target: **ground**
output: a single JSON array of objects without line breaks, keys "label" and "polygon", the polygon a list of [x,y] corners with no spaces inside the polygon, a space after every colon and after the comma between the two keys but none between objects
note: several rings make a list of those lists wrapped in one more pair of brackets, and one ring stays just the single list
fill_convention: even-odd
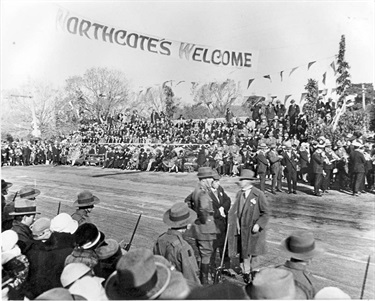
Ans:
[{"label": "ground", "polygon": [[[144,247],[151,248],[158,236],[168,228],[162,221],[162,214],[175,203],[183,201],[197,183],[196,173],[168,173],[125,171],[93,167],[45,166],[14,167],[6,166],[1,169],[1,177],[14,184],[10,189],[10,195],[26,185],[31,185],[42,191],[37,200],[37,208],[43,216],[52,217],[56,215],[61,201],[60,212],[73,213],[75,209],[72,205],[81,190],[90,190],[102,201],[96,205],[91,215],[93,221],[106,236],[121,241],[128,242],[140,213],[142,217],[131,248]],[[374,213],[375,195],[367,193],[355,198],[348,193],[332,191],[320,198],[312,195],[310,186],[299,184],[297,196],[279,192],[276,196],[266,192],[272,212],[267,231],[268,253],[260,259],[259,267],[271,266],[283,263],[287,258],[278,248],[279,243],[294,230],[304,229],[312,231],[317,242],[326,248],[325,254],[313,260],[309,268],[319,281],[319,288],[330,286],[339,287],[354,299],[359,299],[365,274],[367,259],[371,255],[363,299],[375,299],[375,272],[373,260],[375,236],[374,227]],[[239,178],[223,177],[220,182],[232,200],[238,188],[236,184]]]}]

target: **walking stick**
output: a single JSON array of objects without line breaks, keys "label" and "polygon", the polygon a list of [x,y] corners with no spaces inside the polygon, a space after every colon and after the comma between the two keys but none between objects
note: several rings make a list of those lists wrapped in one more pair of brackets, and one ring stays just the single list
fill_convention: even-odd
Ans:
[{"label": "walking stick", "polygon": [[367,278],[368,270],[370,262],[370,256],[369,254],[366,267],[365,274],[362,286],[362,288],[361,292],[360,299],[364,299],[363,298],[365,287],[366,282]]},{"label": "walking stick", "polygon": [[219,267],[215,269],[214,284],[221,282],[222,276],[222,271],[224,267],[223,268],[224,263],[224,259],[226,250],[227,244],[228,239],[229,225],[228,225],[226,233],[224,245],[222,254],[221,263]]}]

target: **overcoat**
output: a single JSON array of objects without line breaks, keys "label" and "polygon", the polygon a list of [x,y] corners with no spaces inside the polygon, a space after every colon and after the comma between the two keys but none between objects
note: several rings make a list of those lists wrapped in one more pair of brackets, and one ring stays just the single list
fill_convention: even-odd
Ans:
[{"label": "overcoat", "polygon": [[[238,253],[240,251],[243,257],[254,255],[261,255],[266,253],[266,227],[268,223],[270,213],[268,203],[263,192],[253,186],[244,204],[243,208],[240,208],[240,199],[243,198],[242,191],[239,191],[236,195],[236,200],[229,212],[228,223],[229,230],[228,231],[228,245],[229,257],[235,257]],[[252,228],[256,223],[260,226],[259,232],[255,233],[252,233]],[[241,242],[242,248],[238,251],[238,241],[239,237]]]}]

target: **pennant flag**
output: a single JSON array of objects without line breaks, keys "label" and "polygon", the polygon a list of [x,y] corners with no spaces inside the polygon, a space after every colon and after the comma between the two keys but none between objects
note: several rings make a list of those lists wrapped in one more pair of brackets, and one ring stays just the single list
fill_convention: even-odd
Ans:
[{"label": "pennant flag", "polygon": [[325,85],[326,79],[326,73],[327,73],[326,71],[323,75],[322,83]]},{"label": "pennant flag", "polygon": [[270,75],[266,75],[262,77],[269,79],[272,84],[272,81]]},{"label": "pennant flag", "polygon": [[193,91],[198,85],[198,83],[196,82],[191,82],[192,86]]},{"label": "pennant flag", "polygon": [[138,96],[144,91],[142,90],[140,90]]},{"label": "pennant flag", "polygon": [[291,76],[292,73],[297,69],[298,69],[298,67],[294,67],[290,72],[289,76]]},{"label": "pennant flag", "polygon": [[306,97],[308,93],[305,92],[301,94],[301,97],[299,103],[302,104],[302,102]]},{"label": "pennant flag", "polygon": [[180,81],[175,85],[177,86],[182,83],[186,81]]},{"label": "pennant flag", "polygon": [[170,81],[165,81],[162,85],[163,90],[164,89],[166,84]]},{"label": "pennant flag", "polygon": [[323,95],[323,96],[327,95],[328,89],[322,89],[324,90],[319,90],[319,94]]},{"label": "pennant flag", "polygon": [[334,72],[334,75],[338,74],[337,73],[334,62],[333,60],[332,63],[330,65]]},{"label": "pennant flag", "polygon": [[150,90],[151,88],[152,90],[152,87],[148,87],[146,91],[146,95]]},{"label": "pennant flag", "polygon": [[250,86],[255,79],[253,78],[254,79],[249,79],[247,87],[248,90]]},{"label": "pennant flag", "polygon": [[281,71],[280,74],[281,81],[283,81],[283,72],[285,71]]},{"label": "pennant flag", "polygon": [[291,95],[286,95],[284,101],[284,105],[285,105],[289,97],[293,96]]},{"label": "pennant flag", "polygon": [[212,88],[215,83],[216,82],[211,82],[209,86],[209,90],[212,90]]},{"label": "pennant flag", "polygon": [[315,61],[311,61],[313,62],[309,62],[308,65],[308,70],[309,70],[311,66],[315,63],[317,62]]}]

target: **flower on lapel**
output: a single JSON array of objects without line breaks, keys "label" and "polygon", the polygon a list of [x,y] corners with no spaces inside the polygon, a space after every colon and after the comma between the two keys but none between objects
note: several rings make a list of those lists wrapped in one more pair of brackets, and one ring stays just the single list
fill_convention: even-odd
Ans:
[{"label": "flower on lapel", "polygon": [[256,203],[256,198],[255,200],[254,198],[250,200],[251,203],[255,205]]},{"label": "flower on lapel", "polygon": [[222,195],[223,197],[223,193],[222,192],[219,193],[221,197]]}]

